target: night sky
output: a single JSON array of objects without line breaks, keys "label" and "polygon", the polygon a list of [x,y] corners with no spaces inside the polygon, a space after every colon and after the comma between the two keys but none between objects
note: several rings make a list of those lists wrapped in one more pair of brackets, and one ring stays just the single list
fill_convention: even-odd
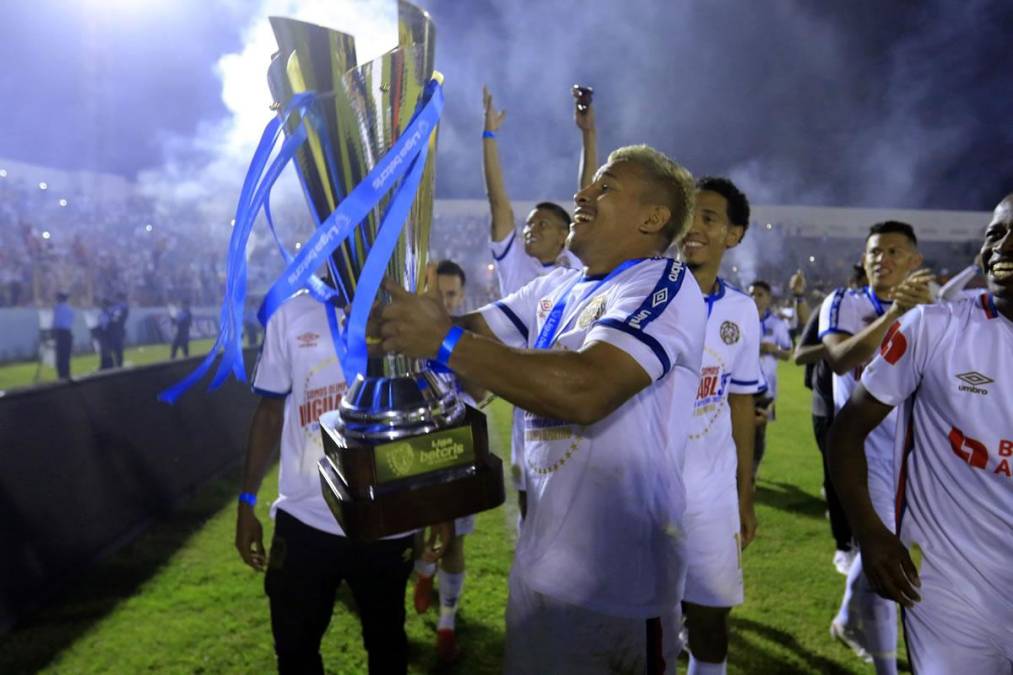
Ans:
[{"label": "night sky", "polygon": [[[647,142],[672,155],[697,174],[731,175],[757,203],[988,210],[1013,187],[1013,52],[1008,38],[1013,6],[1009,1],[931,0],[920,2],[804,2],[800,0],[704,0],[671,2],[628,0],[620,2],[432,0],[422,2],[437,24],[437,67],[445,73],[448,104],[441,129],[437,183],[439,196],[479,198],[483,195],[480,167],[481,85],[486,82],[509,117],[499,139],[512,198],[568,197],[574,190],[579,137],[573,123],[569,85],[579,82],[594,86],[601,152],[626,143]],[[228,117],[215,64],[222,55],[242,49],[243,30],[256,15],[257,3],[240,1],[15,0],[0,5],[0,90],[6,113],[0,137],[0,157],[66,169],[93,169],[133,176],[190,153],[198,156],[200,131]],[[264,83],[263,71],[249,74]]]}]

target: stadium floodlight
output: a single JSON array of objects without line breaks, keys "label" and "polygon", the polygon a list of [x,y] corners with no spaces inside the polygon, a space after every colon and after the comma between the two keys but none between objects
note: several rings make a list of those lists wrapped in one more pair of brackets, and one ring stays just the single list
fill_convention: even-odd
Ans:
[{"label": "stadium floodlight", "polygon": [[153,228],[151,224],[147,224],[145,226],[145,230],[148,232],[150,232],[154,229]]},{"label": "stadium floodlight", "polygon": [[489,263],[487,266],[488,271],[492,272],[495,268],[495,266],[493,263]]},{"label": "stadium floodlight", "polygon": [[767,223],[766,225],[766,229],[768,230],[772,230],[772,226],[773,227],[771,223]]},{"label": "stadium floodlight", "polygon": [[6,178],[8,174],[7,170],[5,169],[0,169],[0,178]]},{"label": "stadium floodlight", "polygon": [[69,203],[67,199],[61,198],[58,203],[60,207],[67,207]]},{"label": "stadium floodlight", "polygon": [[42,234],[42,238],[48,241],[51,237],[51,233],[48,231],[43,231]]},{"label": "stadium floodlight", "polygon": [[234,218],[230,220],[229,226],[230,228],[235,226],[235,220]]},{"label": "stadium floodlight", "polygon": [[295,248],[298,250],[301,249],[302,243],[297,241],[295,244]]},{"label": "stadium floodlight", "polygon": [[809,262],[811,263],[815,263],[815,257],[813,256],[809,256]]},{"label": "stadium floodlight", "polygon": [[48,184],[45,182],[40,182],[38,185],[39,189],[44,191],[48,189]]}]

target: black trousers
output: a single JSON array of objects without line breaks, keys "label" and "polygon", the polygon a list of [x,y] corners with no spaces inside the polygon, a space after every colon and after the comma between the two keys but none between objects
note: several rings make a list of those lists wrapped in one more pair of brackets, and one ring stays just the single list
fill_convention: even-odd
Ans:
[{"label": "black trousers", "polygon": [[822,459],[824,480],[823,485],[825,491],[831,529],[838,550],[850,550],[852,546],[852,532],[846,516],[830,477],[828,462],[828,445],[829,431],[832,423],[833,417],[812,415],[812,421],[814,434]]},{"label": "black trousers", "polygon": [[55,339],[55,364],[59,379],[70,379],[70,363],[73,341],[72,332],[67,329],[53,329],[52,333]]},{"label": "black trousers", "polygon": [[405,630],[405,589],[413,564],[413,536],[367,543],[362,543],[316,530],[279,509],[265,579],[265,589],[270,601],[271,620],[279,673],[286,674],[324,673],[319,647],[333,613],[337,591],[343,580],[348,583],[359,610],[364,645],[367,651],[369,672],[373,675],[405,673],[407,669],[407,640]]}]

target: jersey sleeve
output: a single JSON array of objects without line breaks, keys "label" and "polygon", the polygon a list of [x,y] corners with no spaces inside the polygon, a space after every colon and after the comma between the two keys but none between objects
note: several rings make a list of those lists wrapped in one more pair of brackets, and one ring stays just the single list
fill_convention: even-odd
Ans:
[{"label": "jersey sleeve", "polygon": [[775,323],[774,332],[774,338],[777,345],[782,349],[789,349],[793,347],[787,322],[779,320]]},{"label": "jersey sleeve", "polygon": [[292,386],[291,375],[291,361],[285,336],[286,313],[284,306],[271,316],[266,327],[262,349],[258,359],[253,380],[253,392],[261,396],[275,398],[285,398],[291,391]]},{"label": "jersey sleeve", "polygon": [[499,300],[482,307],[478,311],[497,338],[506,345],[517,348],[525,348],[529,346],[529,339],[535,328],[537,303],[546,281],[558,280],[558,274],[554,273],[545,277],[538,277],[518,290]]},{"label": "jersey sleeve", "polygon": [[839,288],[825,298],[820,308],[819,329],[819,335],[820,339],[829,334],[837,334],[850,335],[854,334],[859,323],[854,304],[849,301],[848,289],[844,288]]},{"label": "jersey sleeve", "polygon": [[755,311],[749,311],[742,321],[740,345],[730,369],[730,378],[728,388],[729,394],[755,394],[763,392],[767,387],[761,368],[759,348],[760,338],[760,325],[758,316]]},{"label": "jersey sleeve", "polygon": [[601,341],[619,348],[632,357],[653,380],[662,379],[674,366],[683,366],[699,373],[706,322],[706,308],[693,279],[685,280],[689,273],[683,265],[676,261],[666,261],[659,274],[645,274],[618,287],[605,312],[592,326],[585,337],[584,344]]},{"label": "jersey sleeve", "polygon": [[927,361],[928,352],[932,342],[927,335],[927,322],[924,306],[918,306],[907,313],[890,327],[884,338],[877,355],[863,371],[861,381],[866,390],[880,402],[895,407],[908,398],[920,385]]}]

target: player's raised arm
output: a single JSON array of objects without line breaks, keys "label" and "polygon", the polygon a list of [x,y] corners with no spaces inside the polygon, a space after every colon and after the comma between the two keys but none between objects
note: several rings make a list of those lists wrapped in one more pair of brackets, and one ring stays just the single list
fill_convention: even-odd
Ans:
[{"label": "player's raised arm", "polygon": [[513,210],[505,188],[501,164],[498,152],[496,134],[505,118],[506,111],[497,111],[494,106],[492,96],[487,87],[483,87],[484,124],[482,144],[483,148],[483,165],[487,197],[489,201],[491,214],[491,235],[493,243],[502,241],[511,235],[515,228]]},{"label": "player's raised arm", "polygon": [[917,571],[906,549],[899,539],[880,519],[873,506],[868,486],[868,468],[864,446],[866,436],[882,422],[893,408],[876,399],[859,383],[848,405],[842,409],[831,428],[829,442],[829,465],[832,479],[861,550],[864,572],[876,592],[909,608],[921,599],[917,590],[920,585]]},{"label": "player's raised arm", "polygon": [[799,269],[789,278],[789,288],[792,294],[793,300],[793,304],[799,326],[804,326],[808,321],[812,311],[805,297],[806,287],[806,282],[803,270]]},{"label": "player's raised arm", "polygon": [[591,184],[598,166],[597,155],[597,145],[595,113],[592,103],[592,88],[574,85],[572,89],[572,94],[574,98],[574,117],[576,125],[581,132],[582,144],[581,156],[578,177],[578,189],[582,189]]}]

